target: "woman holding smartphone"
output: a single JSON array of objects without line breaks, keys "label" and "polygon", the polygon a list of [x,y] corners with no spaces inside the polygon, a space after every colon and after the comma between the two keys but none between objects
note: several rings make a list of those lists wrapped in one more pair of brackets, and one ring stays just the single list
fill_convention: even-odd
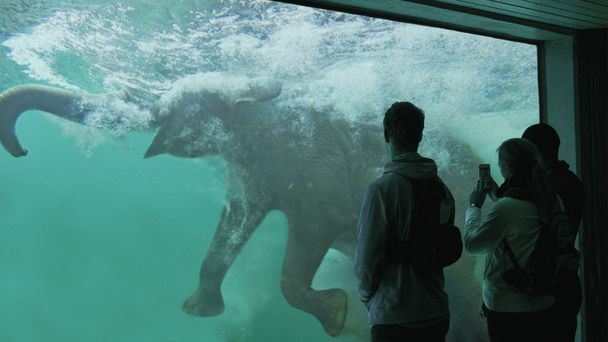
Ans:
[{"label": "woman holding smartphone", "polygon": [[[466,212],[464,242],[465,250],[474,255],[486,255],[486,261],[483,283],[483,299],[489,335],[492,342],[509,341],[551,341],[551,309],[555,299],[549,295],[533,295],[507,282],[504,277],[505,272],[518,268],[509,253],[522,268],[527,265],[539,235],[543,219],[549,215],[555,199],[555,195],[548,181],[546,170],[535,146],[525,139],[515,138],[504,141],[497,150],[500,171],[506,181],[498,189],[492,179],[492,188],[485,187],[479,182],[470,197],[470,205]],[[485,220],[481,221],[482,206],[488,193],[496,194],[497,200],[489,210]]]}]

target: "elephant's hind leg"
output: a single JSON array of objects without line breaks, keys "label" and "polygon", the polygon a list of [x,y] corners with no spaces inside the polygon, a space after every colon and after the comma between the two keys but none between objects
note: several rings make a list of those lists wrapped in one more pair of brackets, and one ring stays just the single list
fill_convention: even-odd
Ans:
[{"label": "elephant's hind leg", "polygon": [[188,314],[205,317],[218,315],[224,312],[224,303],[221,291],[221,286],[223,279],[244,245],[248,240],[253,232],[262,221],[269,210],[267,206],[240,198],[226,199],[218,226],[207,254],[200,268],[199,285],[192,295],[186,299],[182,306],[183,311]]},{"label": "elephant's hind leg", "polygon": [[327,333],[332,336],[338,336],[343,329],[347,311],[347,297],[346,292],[340,289],[315,290],[311,287],[314,276],[335,237],[333,234],[325,235],[316,234],[304,231],[297,231],[290,223],[290,227],[281,283],[281,288],[284,296],[291,305],[301,310],[308,312],[318,319]]}]

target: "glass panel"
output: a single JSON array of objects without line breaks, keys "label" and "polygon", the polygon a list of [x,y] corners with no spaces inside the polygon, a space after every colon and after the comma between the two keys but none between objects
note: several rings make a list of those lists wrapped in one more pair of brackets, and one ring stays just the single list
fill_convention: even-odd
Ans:
[{"label": "glass panel", "polygon": [[[0,209],[2,236],[0,240],[0,341],[336,341],[327,333],[340,334],[339,341],[369,341],[365,309],[358,301],[352,267],[354,228],[364,188],[378,175],[386,159],[381,123],[384,112],[395,100],[411,101],[426,111],[426,127],[420,153],[434,158],[458,202],[458,226],[463,224],[464,205],[477,178],[477,163],[491,162],[493,176],[500,182],[494,151],[505,138],[520,136],[526,126],[539,121],[536,46],[468,34],[265,1],[89,1],[19,2],[0,6],[2,37],[0,89],[7,91],[0,99],[0,133],[9,152],[23,153],[10,131],[10,116],[31,107],[18,121],[15,132],[30,154],[17,159],[0,150]],[[452,314],[450,341],[485,340],[486,332],[479,314],[481,260],[466,255],[455,265],[445,270]],[[339,327],[344,311],[342,291],[326,292],[320,300],[306,286],[312,280],[312,288],[346,290],[348,306],[344,328]],[[325,323],[328,333],[313,315],[293,306],[312,308]],[[51,88],[11,88],[26,84],[47,85]],[[206,256],[198,293],[199,267]]]}]

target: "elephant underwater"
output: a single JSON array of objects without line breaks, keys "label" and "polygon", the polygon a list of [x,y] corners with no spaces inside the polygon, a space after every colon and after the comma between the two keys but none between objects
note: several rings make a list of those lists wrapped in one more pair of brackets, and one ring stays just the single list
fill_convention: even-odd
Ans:
[{"label": "elephant underwater", "polygon": [[[379,118],[375,123],[353,123],[331,112],[321,112],[308,108],[279,108],[273,103],[282,91],[281,83],[273,79],[211,73],[203,73],[185,77],[175,82],[170,90],[160,95],[130,89],[112,94],[100,95],[85,94],[42,85],[24,85],[13,87],[0,94],[0,142],[11,155],[19,158],[29,152],[21,144],[15,132],[15,125],[20,115],[29,110],[39,110],[79,124],[103,129],[156,130],[154,138],[143,157],[148,158],[163,154],[186,158],[195,158],[219,155],[227,161],[228,185],[222,211],[213,239],[200,268],[198,288],[183,302],[182,309],[187,314],[206,317],[224,313],[224,301],[221,291],[222,281],[249,238],[270,211],[281,210],[288,219],[288,235],[280,286],[283,296],[290,305],[314,316],[328,335],[338,336],[342,333],[348,312],[347,293],[341,288],[313,289],[312,281],[330,247],[349,256],[353,254],[355,234],[354,230],[364,190],[378,175],[386,159]],[[474,258],[465,255],[459,262],[446,270],[446,288],[450,296],[452,325],[448,340],[481,339],[485,332],[481,324],[471,324],[477,317],[477,304],[481,301],[478,281],[473,278]],[[457,161],[451,159],[439,173],[454,193],[466,193],[476,181],[477,158],[466,145],[448,136],[437,136],[433,137],[434,148],[458,157]],[[136,123],[124,114],[101,118],[95,110],[116,101],[123,103],[131,109],[146,113],[146,119]],[[457,198],[457,225],[462,223],[466,198]]]}]

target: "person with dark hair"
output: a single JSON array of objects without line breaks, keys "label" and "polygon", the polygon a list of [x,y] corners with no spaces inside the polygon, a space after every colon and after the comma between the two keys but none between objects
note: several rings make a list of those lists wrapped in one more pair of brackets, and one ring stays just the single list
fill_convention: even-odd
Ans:
[{"label": "person with dark hair", "polygon": [[[524,131],[522,138],[529,140],[538,148],[547,169],[550,183],[561,199],[572,230],[572,236],[576,236],[580,225],[583,211],[584,195],[582,183],[576,175],[570,170],[567,163],[558,159],[560,139],[554,128],[547,124],[540,123],[530,126]],[[572,272],[560,281],[554,295],[556,300],[555,311],[556,317],[555,328],[557,332],[555,341],[571,342],[575,340],[577,325],[577,316],[581,306],[582,298],[581,284],[577,272]]]},{"label": "person with dark hair", "polygon": [[382,176],[369,186],[365,195],[357,227],[357,241],[354,264],[360,298],[368,310],[368,321],[372,328],[372,341],[423,341],[427,342],[444,341],[449,325],[448,297],[444,289],[444,277],[442,268],[421,270],[408,263],[396,262],[391,255],[391,242],[407,240],[413,232],[412,222],[417,222],[414,207],[415,190],[424,182],[433,182],[448,198],[446,211],[450,217],[440,218],[453,221],[454,202],[450,192],[437,175],[437,164],[431,159],[420,156],[417,152],[422,136],[425,117],[423,111],[409,102],[396,102],[386,112],[384,118],[384,136],[390,160],[385,166]]},{"label": "person with dark hair", "polygon": [[552,322],[554,298],[547,294],[532,294],[508,281],[505,273],[528,264],[538,239],[543,222],[550,216],[556,199],[541,158],[535,146],[527,140],[519,138],[505,140],[498,149],[498,160],[500,171],[506,181],[495,192],[497,200],[489,211],[484,222],[481,222],[481,211],[486,195],[490,190],[484,189],[479,182],[470,197],[470,205],[466,212],[464,241],[465,249],[474,255],[486,255],[486,262],[483,280],[483,302],[489,336],[492,342],[511,341],[552,341],[554,327]]}]

